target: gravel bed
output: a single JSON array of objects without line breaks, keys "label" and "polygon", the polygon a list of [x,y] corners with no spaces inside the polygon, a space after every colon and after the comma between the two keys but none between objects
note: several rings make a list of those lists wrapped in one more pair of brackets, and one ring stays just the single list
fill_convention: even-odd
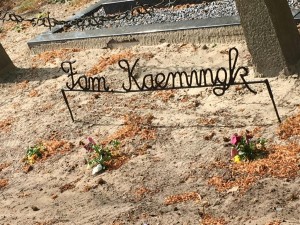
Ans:
[{"label": "gravel bed", "polygon": [[[239,15],[234,0],[218,0],[216,1],[206,2],[204,1],[198,4],[192,4],[187,7],[177,8],[178,7],[172,8],[173,7],[165,8],[159,8],[155,9],[153,13],[149,14],[141,15],[134,16],[129,19],[124,19],[113,21],[106,21],[101,24],[97,26],[91,26],[84,29],[86,30],[90,30],[106,28],[113,28],[129,26],[141,25],[152,24],[167,23],[179,21],[199,19],[213,18],[230,16],[234,16]],[[300,0],[288,0],[290,7],[296,9],[300,9]],[[106,15],[103,8],[100,8],[93,16],[104,16]],[[73,26],[66,31],[78,31],[82,30],[82,28]]]}]

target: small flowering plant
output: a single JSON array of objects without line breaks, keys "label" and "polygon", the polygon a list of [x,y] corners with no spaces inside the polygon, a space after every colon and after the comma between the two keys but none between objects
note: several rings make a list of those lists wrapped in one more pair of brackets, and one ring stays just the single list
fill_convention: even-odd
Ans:
[{"label": "small flowering plant", "polygon": [[43,145],[41,144],[37,145],[36,145],[27,149],[26,153],[26,157],[27,161],[30,165],[34,164],[38,158],[42,158],[43,153],[45,149]]},{"label": "small flowering plant", "polygon": [[244,135],[240,135],[236,134],[232,135],[231,140],[231,142],[230,140],[232,146],[231,151],[231,158],[232,156],[234,162],[238,163],[241,161],[251,161],[261,157],[264,155],[265,146],[266,140],[262,138],[254,139],[252,135],[248,132]]},{"label": "small flowering plant", "polygon": [[[89,166],[89,167],[93,167],[97,165],[99,165],[102,170],[104,170],[106,169],[105,164],[107,161],[111,160],[112,156],[111,152],[109,147],[104,147],[100,144],[97,144],[90,136],[88,139],[88,144],[87,144],[83,146],[86,150],[87,154],[87,162]],[[120,144],[120,142],[115,140],[110,143],[110,147],[117,148]]]}]

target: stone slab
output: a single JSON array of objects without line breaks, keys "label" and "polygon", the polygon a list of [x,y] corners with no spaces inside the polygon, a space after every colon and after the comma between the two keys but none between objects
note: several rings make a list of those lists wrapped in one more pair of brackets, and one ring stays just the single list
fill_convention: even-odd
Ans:
[{"label": "stone slab", "polygon": [[[289,75],[297,72],[300,61],[300,36],[295,23],[293,16],[286,0],[236,0],[236,4],[241,18],[241,23],[247,43],[248,48],[252,56],[253,62],[256,68],[257,74],[263,77],[274,77],[282,74]],[[294,13],[294,17],[298,17]]]},{"label": "stone slab", "polygon": [[0,75],[4,73],[8,70],[14,67],[13,63],[10,58],[1,44],[0,42]]},{"label": "stone slab", "polygon": [[136,6],[136,4],[135,0],[104,0],[106,1],[102,1],[102,5],[106,14],[110,14],[121,13],[130,10]]},{"label": "stone slab", "polygon": [[102,29],[86,31],[69,32],[63,33],[50,33],[38,36],[32,40],[28,41],[28,45],[31,49],[36,45],[46,44],[52,42],[64,42],[74,40],[79,40],[93,38],[106,37],[110,37],[128,35],[139,34],[156,33],[174,31],[183,30],[198,29],[205,28],[218,27],[235,26],[240,24],[239,17],[224,17],[220,18],[213,18],[194,20],[173,22],[173,23],[154,24],[124,27],[116,28]]},{"label": "stone slab", "polygon": [[[122,36],[131,34],[142,34],[159,32],[168,31],[173,31],[187,29],[197,29],[214,27],[229,26],[233,26],[240,25],[240,17],[226,17],[224,18],[213,18],[197,20],[175,22],[171,24],[154,24],[142,26],[137,26],[122,28],[117,28],[103,29],[88,31],[78,31],[63,33],[58,33],[63,30],[63,26],[59,26],[55,27],[50,31],[45,32],[33,39],[28,42],[29,49],[37,45],[48,44],[51,42],[61,42],[81,40],[91,38],[97,38],[113,36]],[[105,3],[111,1],[125,1],[123,0],[100,0],[100,1],[92,5],[85,9],[78,12],[73,16],[67,19],[69,21],[85,16],[90,15],[95,12]],[[293,9],[292,11],[295,21],[300,20],[300,11]],[[148,2],[148,0],[145,0],[140,3]],[[160,2],[162,0],[157,0]]]}]

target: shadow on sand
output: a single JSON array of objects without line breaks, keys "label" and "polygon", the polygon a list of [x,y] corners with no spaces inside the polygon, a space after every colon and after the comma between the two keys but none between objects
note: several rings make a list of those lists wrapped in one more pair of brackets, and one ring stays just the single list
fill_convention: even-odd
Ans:
[{"label": "shadow on sand", "polygon": [[17,83],[25,81],[40,81],[52,79],[56,78],[64,74],[62,70],[59,68],[21,68],[13,67],[11,68],[10,68],[5,71],[0,72],[0,84],[11,83]]}]

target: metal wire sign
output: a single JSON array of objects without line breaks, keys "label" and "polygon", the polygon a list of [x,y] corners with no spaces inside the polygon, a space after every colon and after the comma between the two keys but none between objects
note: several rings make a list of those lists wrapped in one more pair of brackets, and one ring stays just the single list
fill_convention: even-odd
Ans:
[{"label": "metal wire sign", "polygon": [[[128,60],[123,59],[118,62],[120,68],[127,73],[128,79],[118,90],[111,89],[108,84],[105,77],[90,77],[83,75],[74,77],[77,73],[73,67],[74,61],[65,61],[61,63],[61,69],[68,75],[69,79],[65,88],[61,89],[62,94],[73,122],[75,121],[74,117],[67,98],[66,92],[95,92],[124,93],[135,92],[158,91],[177,89],[198,88],[204,88],[211,87],[213,92],[217,96],[222,96],[232,85],[242,85],[247,89],[254,94],[258,93],[250,87],[250,85],[259,84],[265,84],[266,86],[276,114],[279,124],[281,120],[275,103],[273,94],[268,79],[257,81],[246,81],[245,77],[247,77],[249,73],[248,68],[243,66],[239,67],[236,65],[239,54],[237,48],[231,48],[228,53],[229,59],[229,68],[221,67],[214,71],[209,68],[199,70],[201,71],[192,70],[189,73],[185,71],[178,71],[165,73],[149,74],[142,77],[141,81],[137,81],[135,74],[135,68],[139,60],[138,58],[131,66]],[[241,81],[236,81],[239,77]]]}]

